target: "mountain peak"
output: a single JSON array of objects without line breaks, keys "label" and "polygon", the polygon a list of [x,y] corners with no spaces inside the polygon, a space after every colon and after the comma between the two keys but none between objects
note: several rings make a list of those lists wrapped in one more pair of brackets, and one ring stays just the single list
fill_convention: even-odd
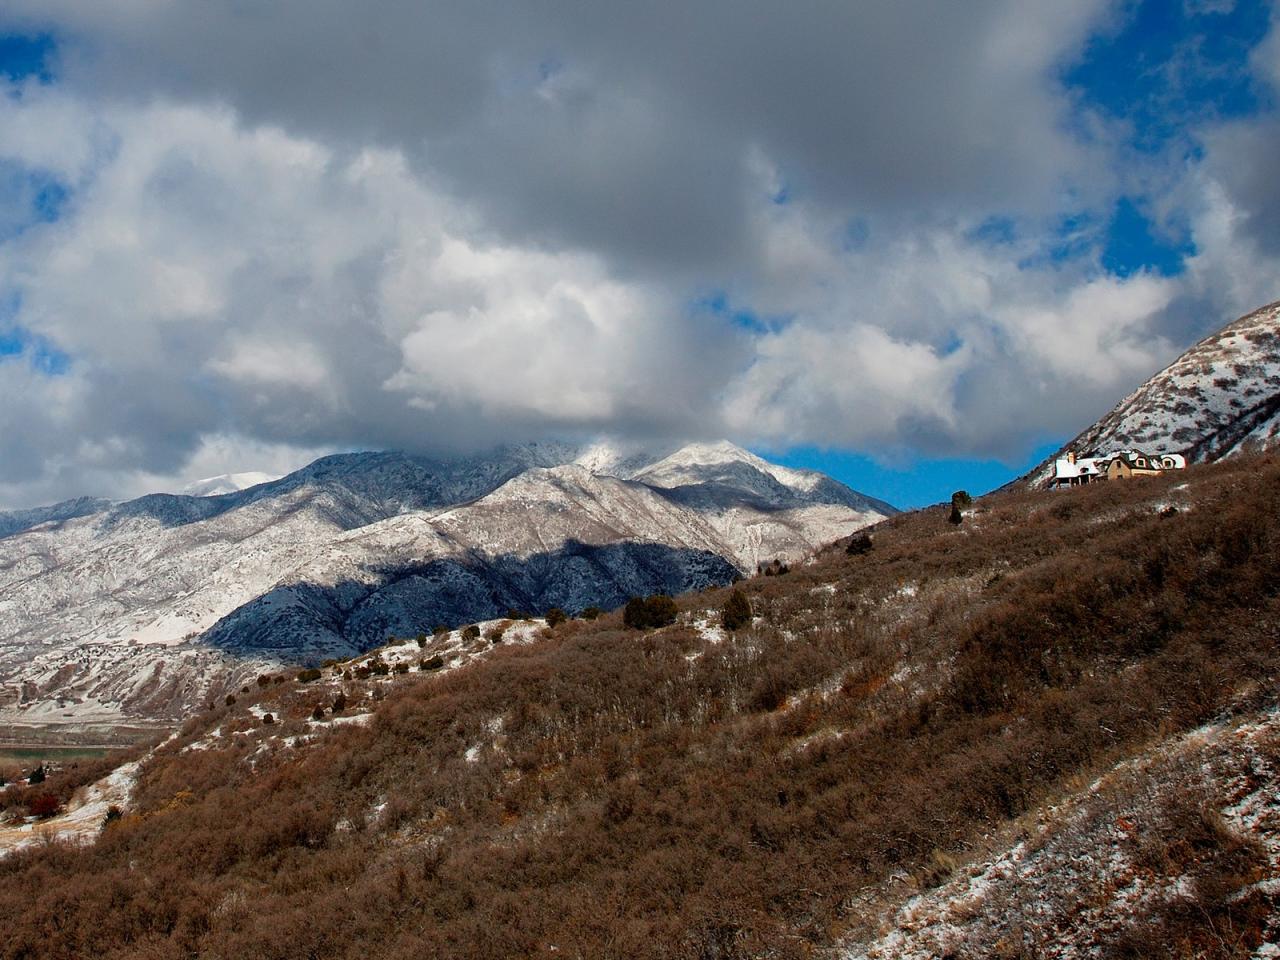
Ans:
[{"label": "mountain peak", "polygon": [[632,479],[677,493],[686,488],[704,498],[711,489],[736,492],[758,506],[776,508],[809,503],[838,503],[860,511],[873,511],[884,516],[899,512],[891,505],[859,493],[821,473],[776,465],[727,440],[687,444],[665,458],[638,471]]},{"label": "mountain peak", "polygon": [[234,493],[279,479],[278,475],[254,471],[223,474],[194,481],[177,490],[177,495],[200,497],[218,496],[230,493]]}]

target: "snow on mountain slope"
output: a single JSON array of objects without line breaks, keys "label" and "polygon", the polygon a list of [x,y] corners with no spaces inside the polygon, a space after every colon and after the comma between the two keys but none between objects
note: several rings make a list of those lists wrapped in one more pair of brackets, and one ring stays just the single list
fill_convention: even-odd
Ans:
[{"label": "snow on mountain slope", "polygon": [[600,440],[585,447],[573,458],[573,462],[585,468],[594,474],[611,476],[623,479],[629,479],[645,467],[661,459],[666,453],[657,453],[639,446],[618,443],[608,440]]},{"label": "snow on mountain slope", "polygon": [[[893,511],[837,484],[801,478],[797,492],[757,465],[772,466],[728,445],[684,450],[658,464],[649,482],[619,480],[573,462],[583,451],[559,444],[532,444],[444,462],[390,452],[326,456],[294,474],[241,491],[201,497],[157,494],[53,523],[40,521],[0,540],[0,738],[53,729],[83,733],[173,721],[267,668],[356,652],[393,634],[503,614],[507,608],[614,606],[636,593],[683,590],[720,582],[775,556],[793,560]],[[629,468],[625,457],[604,458],[596,451],[595,470]]]},{"label": "snow on mountain slope", "polygon": [[1280,435],[1280,301],[1251,312],[1199,342],[1121,401],[1115,408],[1029,475],[1030,484],[1042,483],[1051,473],[1054,459],[1072,449],[1081,457],[1135,448],[1151,453],[1180,453],[1192,462],[1211,462],[1233,454],[1248,445],[1275,446]]},{"label": "snow on mountain slope", "polygon": [[816,471],[791,469],[773,464],[727,441],[713,443],[698,443],[687,445],[668,456],[637,471],[629,478],[649,485],[675,491],[685,488],[712,487],[724,492],[732,491],[753,501],[757,507],[787,507],[808,503],[842,504],[855,510],[890,515],[898,511],[886,503],[858,493]]},{"label": "snow on mountain slope", "polygon": [[657,591],[680,592],[730,580],[736,573],[713,529],[691,513],[643,486],[593,475],[580,466],[530,470],[478,501],[437,514],[417,513],[389,519],[346,534],[257,600],[234,612],[206,635],[204,642],[229,649],[306,649],[311,657],[347,656],[396,635],[429,631],[433,627],[499,616],[511,608],[540,611],[555,605],[574,612],[590,605],[617,606],[632,595]]},{"label": "snow on mountain slope", "polygon": [[43,524],[53,522],[60,522],[96,513],[111,506],[111,501],[98,498],[83,497],[66,501],[49,506],[17,511],[0,511],[0,538],[7,537]]},{"label": "snow on mountain slope", "polygon": [[176,492],[180,495],[198,497],[218,496],[238,492],[256,486],[277,480],[280,476],[259,472],[243,472],[226,474],[194,481]]}]

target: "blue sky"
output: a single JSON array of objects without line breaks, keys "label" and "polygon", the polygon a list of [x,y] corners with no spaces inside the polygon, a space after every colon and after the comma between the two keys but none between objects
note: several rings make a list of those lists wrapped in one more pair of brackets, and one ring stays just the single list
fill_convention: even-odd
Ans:
[{"label": "blue sky", "polygon": [[0,508],[83,494],[129,495],[220,472],[288,469],[325,450],[400,447],[440,453],[541,436],[732,440],[906,507],[943,501],[957,488],[980,494],[1024,472],[1201,336],[1280,293],[1280,195],[1269,160],[1278,150],[1276,4],[1267,1],[985,0],[944,8],[917,1],[877,8],[660,1],[651,8],[492,10],[399,0],[322,10],[290,0],[254,15],[232,0],[208,0],[194,48],[188,9],[83,8],[14,0],[0,19]]},{"label": "blue sky", "polygon": [[1019,464],[1010,464],[996,460],[911,458],[898,465],[883,462],[863,454],[800,448],[780,455],[764,451],[760,454],[785,466],[817,470],[839,480],[854,489],[870,493],[902,509],[912,509],[949,501],[952,493],[963,490],[974,497],[995,489],[1034,467],[1060,447],[1059,441],[1036,448]]}]

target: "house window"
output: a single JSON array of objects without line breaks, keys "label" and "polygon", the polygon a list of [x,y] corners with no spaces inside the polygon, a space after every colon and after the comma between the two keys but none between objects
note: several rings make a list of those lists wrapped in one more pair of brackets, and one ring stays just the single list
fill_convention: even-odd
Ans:
[{"label": "house window", "polygon": [[1137,466],[1142,467],[1146,467],[1146,461],[1142,458],[1136,458],[1135,461]]}]

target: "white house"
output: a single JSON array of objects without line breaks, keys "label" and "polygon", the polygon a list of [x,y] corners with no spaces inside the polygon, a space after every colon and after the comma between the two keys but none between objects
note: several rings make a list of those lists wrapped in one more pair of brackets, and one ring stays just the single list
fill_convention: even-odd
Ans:
[{"label": "white house", "polygon": [[1106,479],[1124,479],[1132,476],[1157,475],[1167,470],[1184,469],[1186,465],[1185,457],[1179,454],[1165,454],[1149,455],[1137,450],[1124,450],[1102,456],[1090,458],[1077,458],[1074,451],[1068,451],[1066,457],[1055,460],[1055,472],[1051,485],[1055,488],[1080,485]]},{"label": "white house", "polygon": [[1055,474],[1053,482],[1054,487],[1075,486],[1092,482],[1105,478],[1108,458],[1077,458],[1074,451],[1068,451],[1066,457],[1057,459],[1055,463]]}]

